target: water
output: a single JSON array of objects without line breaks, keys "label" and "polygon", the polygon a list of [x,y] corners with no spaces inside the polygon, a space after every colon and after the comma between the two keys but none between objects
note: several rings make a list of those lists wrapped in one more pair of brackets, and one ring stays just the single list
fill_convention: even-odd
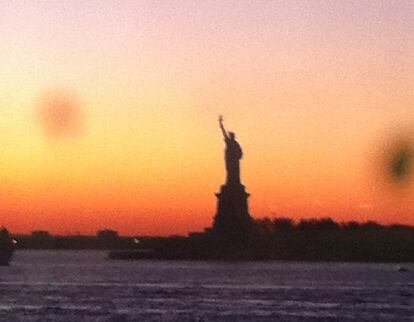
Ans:
[{"label": "water", "polygon": [[128,321],[274,321],[414,321],[414,264],[403,264],[411,271],[404,273],[398,272],[399,264],[308,263],[275,262],[237,263],[152,261],[127,262],[106,260],[106,252],[88,251],[18,251],[10,267],[0,267],[0,321],[117,321],[121,322]]}]

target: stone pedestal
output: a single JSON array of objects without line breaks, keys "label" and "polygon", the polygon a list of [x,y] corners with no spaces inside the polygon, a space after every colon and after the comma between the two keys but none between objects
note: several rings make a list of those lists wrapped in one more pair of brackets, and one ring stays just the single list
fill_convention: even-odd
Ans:
[{"label": "stone pedestal", "polygon": [[220,192],[216,194],[218,200],[217,209],[212,230],[213,235],[221,240],[224,246],[229,245],[233,245],[242,243],[247,240],[250,234],[252,225],[252,219],[248,210],[248,200],[249,194],[245,192],[245,187],[241,184],[235,184],[231,185],[222,185]]}]

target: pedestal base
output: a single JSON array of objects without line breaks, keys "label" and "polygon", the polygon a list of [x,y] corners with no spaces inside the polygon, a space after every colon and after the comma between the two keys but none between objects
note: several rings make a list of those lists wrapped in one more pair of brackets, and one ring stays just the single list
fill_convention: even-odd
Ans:
[{"label": "pedestal base", "polygon": [[247,200],[249,195],[245,190],[244,186],[240,184],[235,185],[222,185],[220,193],[215,194],[218,198],[217,211],[212,230],[213,235],[218,238],[223,242],[223,246],[238,245],[247,240],[250,234],[252,226],[252,219],[248,211],[248,204]]}]

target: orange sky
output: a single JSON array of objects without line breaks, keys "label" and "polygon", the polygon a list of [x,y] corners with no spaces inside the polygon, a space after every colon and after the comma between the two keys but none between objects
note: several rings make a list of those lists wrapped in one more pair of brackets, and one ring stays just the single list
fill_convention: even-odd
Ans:
[{"label": "orange sky", "polygon": [[[389,142],[399,135],[413,134],[414,62],[414,6],[412,1],[355,1],[346,2],[304,1],[299,2],[243,1],[164,2],[144,1],[53,1],[31,2],[17,1],[0,3],[0,142],[3,150],[0,165],[0,222],[14,232],[28,232],[35,229],[47,229],[54,233],[92,233],[107,226],[125,234],[184,234],[210,225],[216,206],[215,194],[224,180],[223,144],[217,121],[218,114],[224,114],[225,126],[234,131],[245,152],[242,162],[242,180],[251,194],[250,209],[254,217],[285,215],[293,218],[330,216],[337,220],[370,220],[414,224],[414,184],[398,187],[385,184],[380,159]],[[66,113],[46,116],[41,112],[45,105]]]}]

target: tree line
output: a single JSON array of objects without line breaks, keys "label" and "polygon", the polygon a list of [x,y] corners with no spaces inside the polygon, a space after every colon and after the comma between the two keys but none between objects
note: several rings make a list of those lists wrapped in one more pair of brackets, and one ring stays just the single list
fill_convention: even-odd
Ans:
[{"label": "tree line", "polygon": [[383,225],[373,221],[359,223],[355,221],[342,222],[338,223],[329,217],[321,218],[302,219],[296,222],[289,218],[282,217],[273,219],[265,218],[254,220],[255,233],[250,246],[257,250],[265,258],[292,260],[376,261],[397,262],[414,262],[414,226],[397,224]]}]

